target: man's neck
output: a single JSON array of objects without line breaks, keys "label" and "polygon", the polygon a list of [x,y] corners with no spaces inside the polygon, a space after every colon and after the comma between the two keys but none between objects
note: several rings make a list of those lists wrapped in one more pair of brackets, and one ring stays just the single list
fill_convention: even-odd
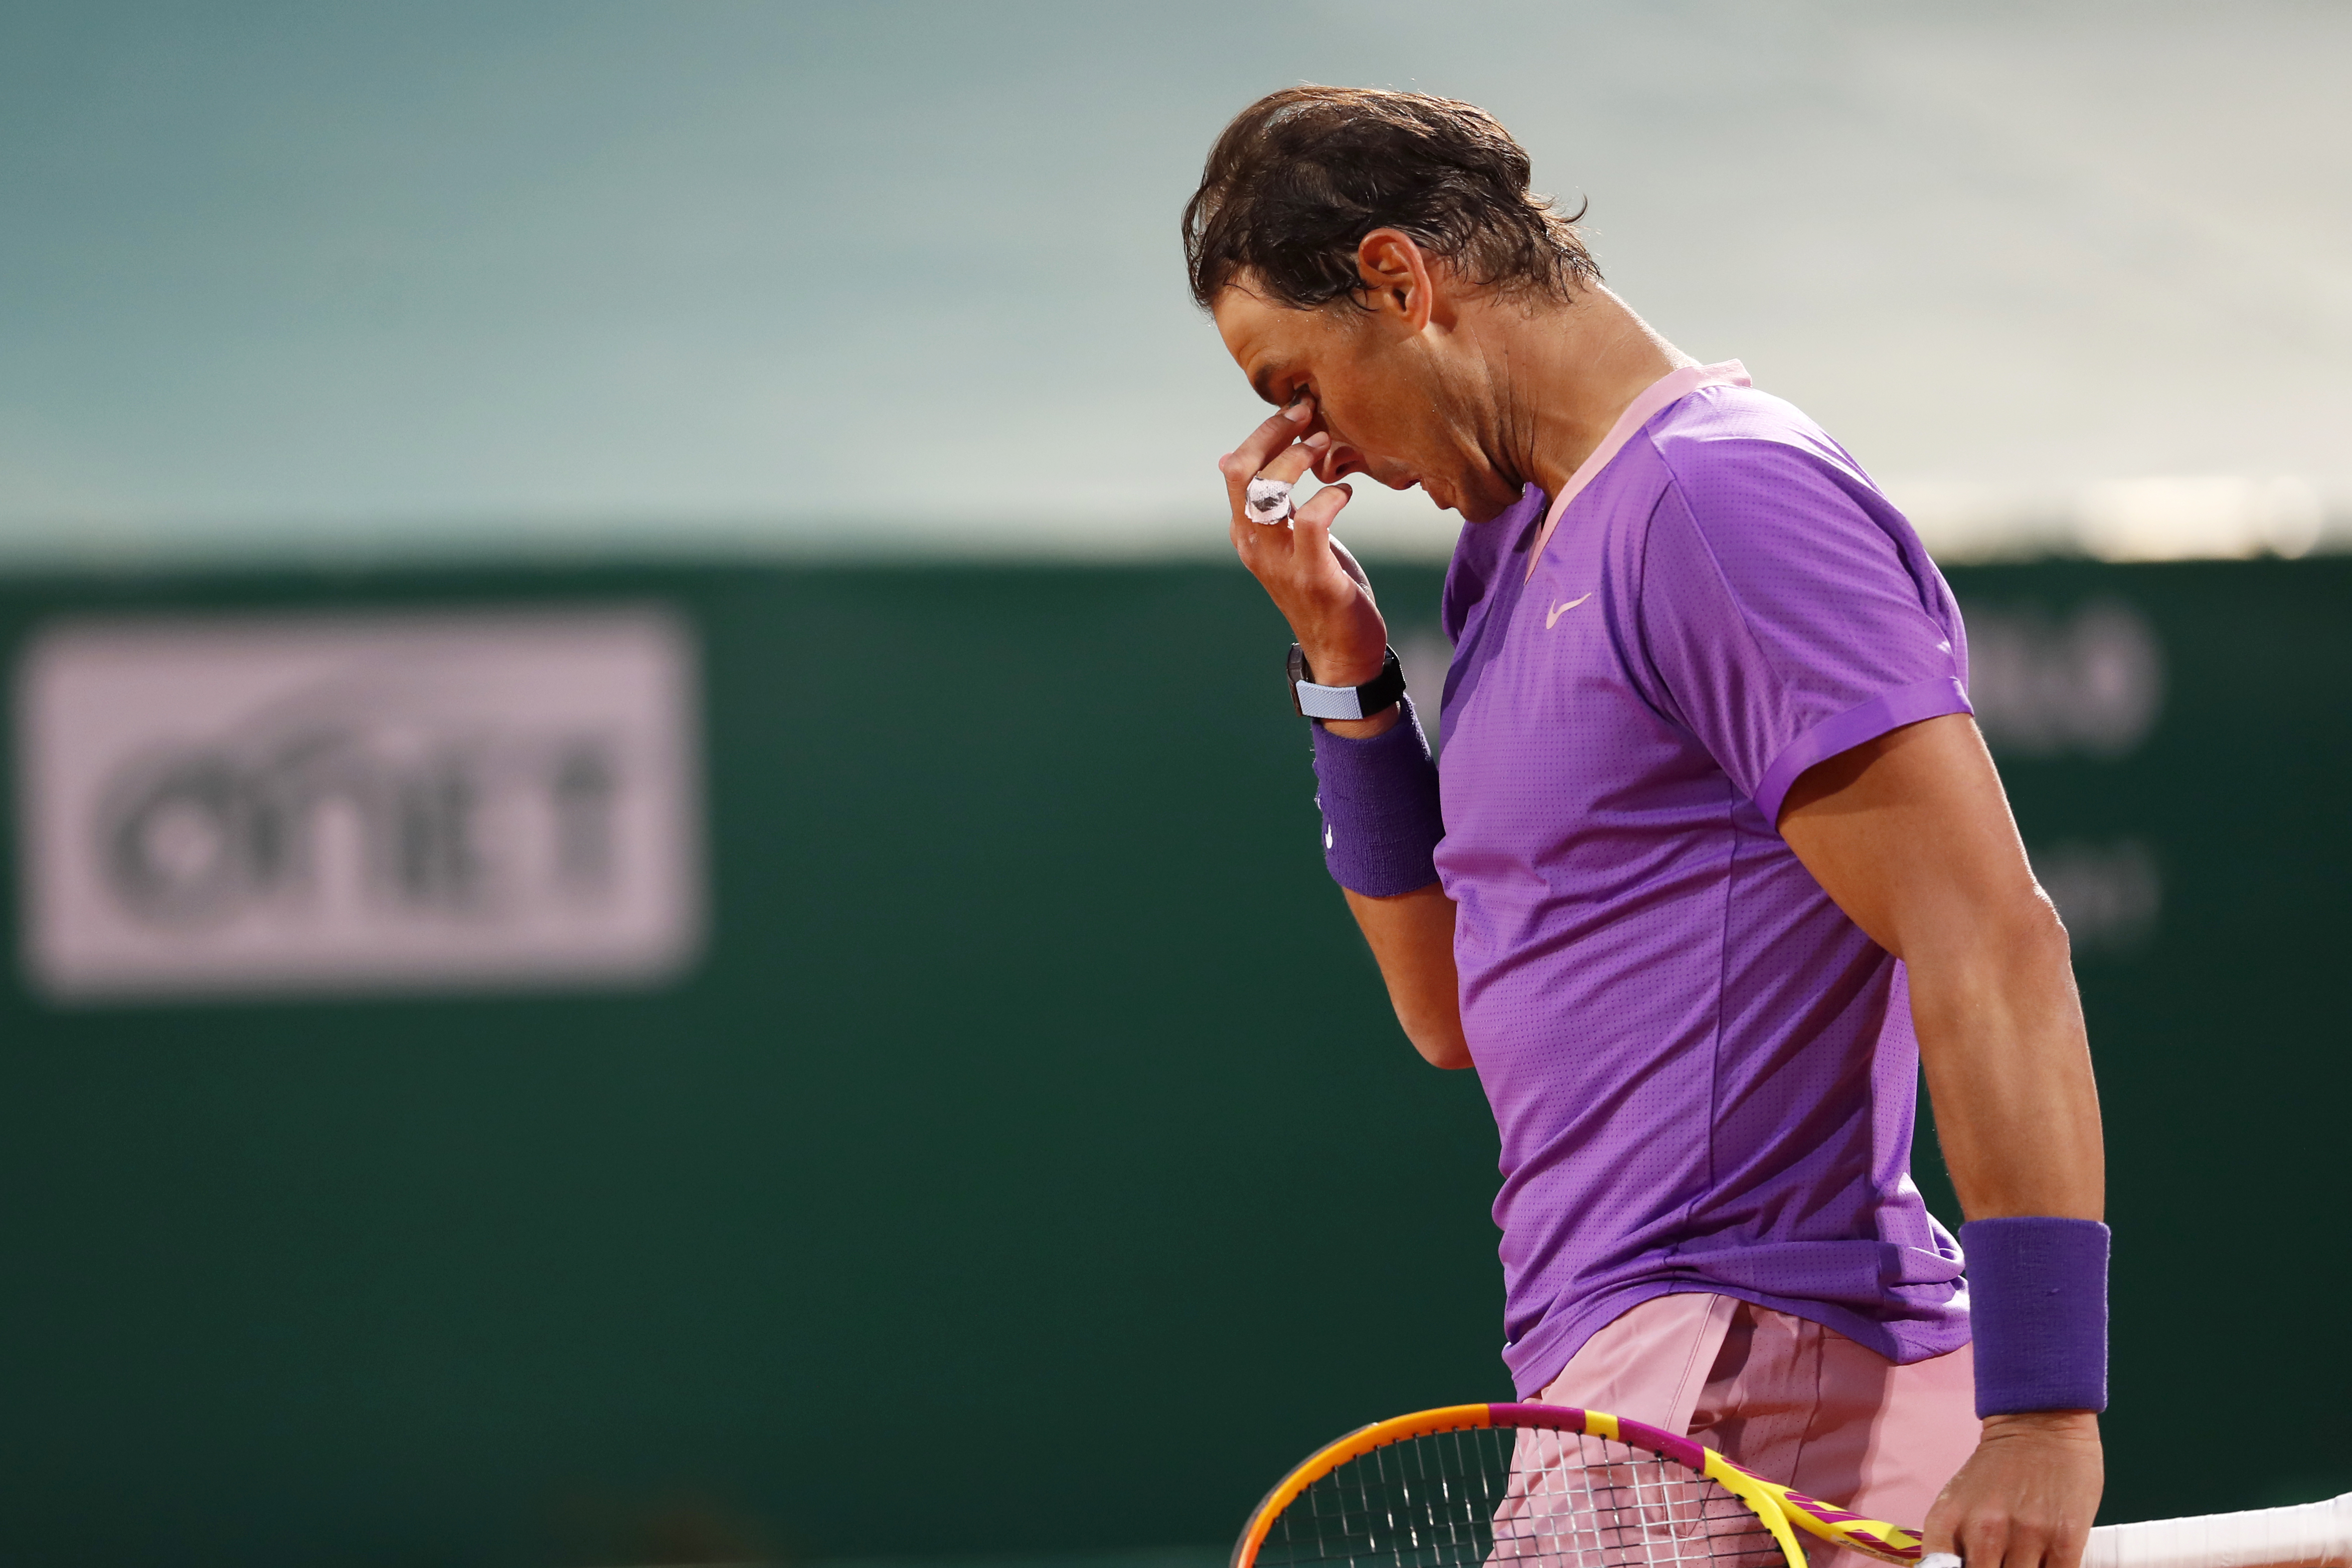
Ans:
[{"label": "man's neck", "polygon": [[1555,497],[1642,391],[1677,368],[1698,362],[1661,338],[1613,293],[1596,285],[1570,303],[1532,311],[1504,306],[1494,310],[1482,333],[1497,395],[1501,455],[1509,472],[1532,479]]}]

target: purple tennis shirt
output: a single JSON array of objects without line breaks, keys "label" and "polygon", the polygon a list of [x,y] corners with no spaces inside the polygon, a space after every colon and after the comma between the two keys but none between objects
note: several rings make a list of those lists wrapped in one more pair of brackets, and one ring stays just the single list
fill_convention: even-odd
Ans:
[{"label": "purple tennis shirt", "polygon": [[1643,394],[1551,509],[1535,487],[1503,517],[1465,527],[1444,587],[1444,628],[1456,648],[1444,692],[1440,878],[1458,907],[1455,943],[1465,1032],[1499,1127],[1507,1364],[1522,1396],[1542,1389],[1592,1333],[1639,1301],[1678,1291],[1716,1291],[1813,1320],[1903,1364],[1954,1350],[1969,1337],[1960,1248],[1927,1213],[1908,1173],[1918,1062],[1903,967],[1839,910],[1775,831],[1790,785],[1812,764],[1911,721],[1969,710],[1963,628],[1951,593],[1912,528],[1848,454],[1790,403],[1749,389],[1738,364],[1677,371]]}]

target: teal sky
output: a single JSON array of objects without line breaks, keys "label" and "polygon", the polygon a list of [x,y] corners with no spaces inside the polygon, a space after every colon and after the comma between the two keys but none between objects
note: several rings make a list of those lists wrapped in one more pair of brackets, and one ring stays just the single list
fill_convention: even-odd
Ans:
[{"label": "teal sky", "polygon": [[[2332,5],[1782,3],[1084,5],[0,5],[0,550],[546,538],[921,538],[1126,549],[1222,533],[1213,459],[1257,417],[1255,402],[1184,296],[1174,221],[1211,137],[1257,93],[1301,79],[1419,87],[1486,103],[1530,146],[1543,187],[1591,202],[1591,235],[1612,286],[1692,353],[1745,359],[1758,381],[1816,414],[1899,495],[2042,497],[2149,475],[2292,476],[2352,494],[2352,7]],[[1418,496],[1363,506],[1360,529],[1451,537]]]}]

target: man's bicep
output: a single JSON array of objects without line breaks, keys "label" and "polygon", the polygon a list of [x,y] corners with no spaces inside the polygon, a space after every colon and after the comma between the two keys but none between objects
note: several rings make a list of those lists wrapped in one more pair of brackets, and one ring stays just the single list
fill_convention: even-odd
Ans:
[{"label": "man's bicep", "polygon": [[1783,839],[1842,909],[1881,946],[1901,956],[1922,946],[1960,940],[1989,919],[2046,915],[1995,767],[1971,717],[1955,713],[1906,725],[1825,759],[1801,775],[1786,794],[1778,825]]}]

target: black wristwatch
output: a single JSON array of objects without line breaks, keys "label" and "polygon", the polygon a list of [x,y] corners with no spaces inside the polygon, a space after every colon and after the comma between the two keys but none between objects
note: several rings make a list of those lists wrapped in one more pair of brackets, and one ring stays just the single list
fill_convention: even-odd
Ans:
[{"label": "black wristwatch", "polygon": [[1294,710],[1303,716],[1318,719],[1355,720],[1374,716],[1396,703],[1405,695],[1405,683],[1399,657],[1392,647],[1386,649],[1381,672],[1371,681],[1353,687],[1316,685],[1300,646],[1295,643],[1288,651],[1287,670]]}]

